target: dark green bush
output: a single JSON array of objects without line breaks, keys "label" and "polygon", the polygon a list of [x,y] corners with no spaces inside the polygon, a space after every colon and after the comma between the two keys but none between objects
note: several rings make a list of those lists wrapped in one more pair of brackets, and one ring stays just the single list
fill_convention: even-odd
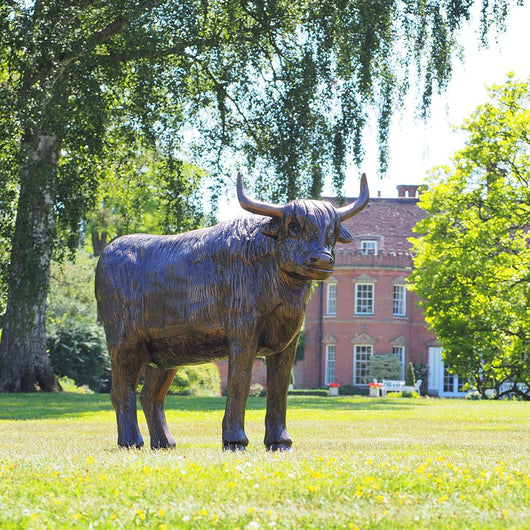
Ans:
[{"label": "dark green bush", "polygon": [[344,385],[339,388],[339,395],[368,395],[369,392],[367,387],[360,387],[352,385]]},{"label": "dark green bush", "polygon": [[410,361],[407,367],[405,377],[405,385],[408,386],[414,386],[416,382],[416,379],[413,365]]},{"label": "dark green bush", "polygon": [[288,394],[296,396],[296,395],[301,396],[326,396],[329,394],[329,390],[326,388],[316,388],[314,389],[293,389],[288,391]]},{"label": "dark green bush", "polygon": [[420,395],[427,395],[428,391],[428,384],[429,370],[428,365],[424,364],[414,364],[414,372],[416,377],[416,381],[420,379],[422,382],[420,388],[420,392],[419,390]]},{"label": "dark green bush", "polygon": [[47,348],[53,371],[59,377],[66,376],[75,381],[77,386],[88,385],[93,391],[100,391],[105,371],[109,369],[109,360],[102,328],[82,317],[76,318],[67,316],[62,320],[57,320],[48,324],[47,335]]}]

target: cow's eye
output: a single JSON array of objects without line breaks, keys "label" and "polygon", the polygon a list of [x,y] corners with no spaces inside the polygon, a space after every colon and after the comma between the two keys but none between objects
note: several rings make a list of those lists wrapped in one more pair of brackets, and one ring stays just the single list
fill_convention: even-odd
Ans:
[{"label": "cow's eye", "polygon": [[302,230],[301,226],[300,225],[297,221],[292,221],[289,227],[289,231],[292,235],[297,237],[298,236],[301,234]]}]

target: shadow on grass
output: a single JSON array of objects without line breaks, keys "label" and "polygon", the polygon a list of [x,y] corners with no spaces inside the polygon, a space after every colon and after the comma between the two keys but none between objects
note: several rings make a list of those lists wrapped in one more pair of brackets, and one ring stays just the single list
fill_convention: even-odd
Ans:
[{"label": "shadow on grass", "polygon": [[[54,394],[34,393],[32,394],[0,394],[0,420],[34,420],[55,418],[60,419],[95,414],[102,412],[113,412],[109,394],[85,394],[60,393]],[[288,396],[288,409],[353,410],[402,410],[421,405],[421,400],[407,399],[400,399],[336,398],[308,396]],[[173,410],[189,412],[196,412],[223,411],[225,407],[225,397],[168,396],[166,400],[166,410]],[[247,402],[247,410],[260,410],[266,408],[266,398],[251,398]]]}]

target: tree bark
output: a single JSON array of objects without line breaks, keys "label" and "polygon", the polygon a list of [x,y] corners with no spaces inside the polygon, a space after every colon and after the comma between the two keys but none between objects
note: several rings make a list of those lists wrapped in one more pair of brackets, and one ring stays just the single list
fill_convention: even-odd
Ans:
[{"label": "tree bark", "polygon": [[95,227],[91,232],[91,238],[93,249],[93,253],[94,257],[99,257],[102,253],[107,244],[107,237],[108,235],[106,231],[102,231],[100,234]]},{"label": "tree bark", "polygon": [[12,249],[8,290],[8,300],[0,344],[0,392],[60,391],[61,387],[52,371],[46,351],[46,301],[49,284],[50,266],[54,235],[54,207],[57,169],[60,141],[57,135],[40,131],[36,133],[27,133],[22,140],[23,163],[21,168],[19,201]]}]

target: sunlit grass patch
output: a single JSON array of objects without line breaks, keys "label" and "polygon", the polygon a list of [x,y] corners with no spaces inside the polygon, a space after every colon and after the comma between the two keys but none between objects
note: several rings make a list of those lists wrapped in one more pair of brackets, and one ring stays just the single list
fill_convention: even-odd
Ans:
[{"label": "sunlit grass patch", "polygon": [[[250,399],[247,417],[247,433],[252,443],[246,453],[222,453],[221,448],[221,423],[224,399],[170,397],[167,404],[169,423],[178,445],[174,451],[128,451],[116,449],[115,417],[106,396],[82,396],[71,401],[68,395],[48,396],[32,395],[0,397],[0,430],[0,527],[27,528],[343,528],[530,528],[530,407],[528,403],[350,398],[292,398],[289,405],[289,424],[296,450],[286,454],[265,453],[262,442],[265,399]],[[45,400],[51,412],[45,414],[41,399]],[[142,421],[141,428],[148,444],[147,429]],[[16,420],[15,410],[20,410],[24,420]]]}]

